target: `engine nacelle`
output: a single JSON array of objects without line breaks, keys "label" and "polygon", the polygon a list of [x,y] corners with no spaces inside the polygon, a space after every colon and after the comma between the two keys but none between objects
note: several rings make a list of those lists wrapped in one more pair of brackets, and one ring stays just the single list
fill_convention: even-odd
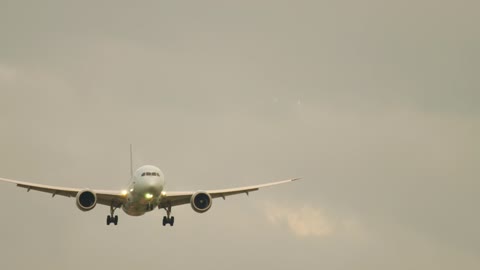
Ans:
[{"label": "engine nacelle", "polygon": [[78,191],[76,198],[76,204],[79,209],[83,211],[88,211],[93,209],[96,205],[97,201],[97,197],[95,193],[89,190],[83,190],[79,192]]},{"label": "engine nacelle", "polygon": [[211,208],[212,204],[212,197],[207,192],[199,191],[192,195],[190,202],[193,210],[198,213],[203,213],[207,211]]}]

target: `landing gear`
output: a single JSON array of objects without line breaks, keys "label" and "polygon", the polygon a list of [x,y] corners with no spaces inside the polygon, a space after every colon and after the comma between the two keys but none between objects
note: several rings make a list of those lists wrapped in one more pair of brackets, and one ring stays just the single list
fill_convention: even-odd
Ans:
[{"label": "landing gear", "polygon": [[114,215],[114,211],[117,209],[113,207],[113,204],[110,208],[110,215],[107,216],[106,223],[108,225],[110,225],[110,223],[114,223],[112,224],[117,225],[118,223],[118,216],[116,215]]},{"label": "landing gear", "polygon": [[106,220],[107,225],[111,225],[109,224],[112,223],[115,225],[119,224],[118,223],[118,217],[117,215],[113,216],[108,215],[107,218],[107,222]]},{"label": "landing gear", "polygon": [[174,218],[173,216],[169,218],[168,219],[165,215],[163,218],[163,223],[162,221],[163,226],[166,226],[166,224],[170,224],[170,226],[173,226],[174,224]]},{"label": "landing gear", "polygon": [[163,223],[162,221],[163,226],[166,226],[166,224],[170,224],[170,226],[173,226],[174,224],[174,217],[169,215],[171,214],[171,206],[169,206],[165,208],[166,212],[167,212],[167,216],[164,216],[163,219]]}]

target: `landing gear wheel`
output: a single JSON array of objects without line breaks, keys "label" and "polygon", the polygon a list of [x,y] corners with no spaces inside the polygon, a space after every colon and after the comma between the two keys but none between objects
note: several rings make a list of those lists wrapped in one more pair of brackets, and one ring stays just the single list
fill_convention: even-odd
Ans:
[{"label": "landing gear wheel", "polygon": [[162,225],[165,226],[167,225],[165,224],[170,224],[168,225],[173,226],[174,222],[174,218],[173,216],[171,217],[164,216],[163,218]]},{"label": "landing gear wheel", "polygon": [[116,214],[114,217],[114,211],[118,208],[111,205],[110,208],[110,215],[108,215],[106,220],[106,224],[109,225],[112,223],[115,225],[119,224],[118,223],[118,217]]},{"label": "landing gear wheel", "polygon": [[163,208],[166,210],[167,214],[167,216],[164,216],[163,219],[163,226],[167,225],[165,224],[170,224],[170,226],[173,226],[174,222],[174,217],[169,215],[171,214],[171,207],[170,205],[166,207]]}]

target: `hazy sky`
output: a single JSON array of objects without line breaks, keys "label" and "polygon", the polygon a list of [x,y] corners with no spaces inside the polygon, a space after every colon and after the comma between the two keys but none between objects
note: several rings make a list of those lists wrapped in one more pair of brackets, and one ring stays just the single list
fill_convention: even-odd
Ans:
[{"label": "hazy sky", "polygon": [[0,1],[0,176],[46,184],[104,189],[122,189],[129,181],[128,144],[134,143],[135,165],[152,164],[163,169],[170,190],[197,190],[247,185],[294,177],[305,177],[303,181],[213,202],[211,211],[198,215],[188,205],[174,208],[175,227],[162,227],[163,210],[135,219],[118,210],[119,226],[104,225],[109,209],[100,205],[86,214],[78,210],[73,199],[26,191],[9,184],[0,184],[0,269],[164,269],[480,269],[480,167],[480,32],[479,1],[75,1]]}]

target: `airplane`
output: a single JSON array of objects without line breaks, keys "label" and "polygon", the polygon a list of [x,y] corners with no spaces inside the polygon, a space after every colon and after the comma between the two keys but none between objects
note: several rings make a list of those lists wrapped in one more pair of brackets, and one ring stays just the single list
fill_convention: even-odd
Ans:
[{"label": "airplane", "polygon": [[158,167],[150,165],[140,166],[133,174],[131,169],[132,179],[126,190],[115,191],[71,188],[46,185],[1,178],[0,181],[8,182],[15,184],[19,187],[42,192],[50,193],[53,197],[57,195],[76,198],[76,206],[82,211],[90,211],[98,204],[105,205],[110,207],[110,215],[107,215],[106,224],[118,225],[118,216],[114,214],[116,209],[121,208],[127,215],[134,216],[140,216],[152,211],[156,208],[165,210],[167,215],[163,217],[163,226],[169,225],[174,226],[174,217],[171,215],[173,206],[190,204],[193,210],[198,213],[204,213],[210,209],[212,205],[212,199],[217,198],[224,198],[233,195],[247,193],[256,191],[262,188],[295,181],[301,178],[297,178],[257,185],[226,189],[190,191],[167,191],[165,188],[165,177],[162,171]]}]

